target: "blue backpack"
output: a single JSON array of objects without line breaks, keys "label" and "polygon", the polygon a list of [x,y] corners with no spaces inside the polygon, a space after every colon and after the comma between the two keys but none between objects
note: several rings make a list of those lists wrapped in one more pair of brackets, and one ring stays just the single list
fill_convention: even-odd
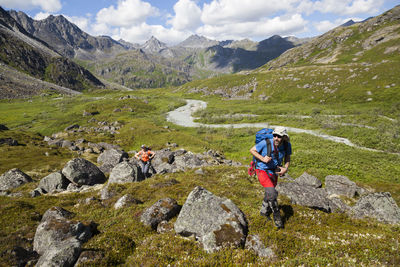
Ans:
[{"label": "blue backpack", "polygon": [[[255,144],[257,144],[262,141],[266,139],[272,139],[273,137],[273,129],[267,128],[263,128],[256,133],[255,138]],[[271,150],[272,152],[271,146],[271,142],[266,141],[267,147],[267,156],[271,157]],[[252,159],[255,160],[255,158]]]}]

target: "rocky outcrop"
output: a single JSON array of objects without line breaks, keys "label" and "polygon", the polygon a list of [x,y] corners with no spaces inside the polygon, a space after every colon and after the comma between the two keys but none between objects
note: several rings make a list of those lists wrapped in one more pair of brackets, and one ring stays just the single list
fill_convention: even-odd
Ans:
[{"label": "rocky outcrop", "polygon": [[229,246],[238,247],[243,247],[247,236],[248,228],[247,222],[244,214],[231,200],[218,197],[214,195],[210,192],[203,188],[198,186],[190,193],[174,225],[175,232],[183,236],[193,236],[203,244],[204,248],[207,252],[213,252],[223,247]]},{"label": "rocky outcrop", "polygon": [[248,235],[246,240],[245,249],[252,251],[259,257],[266,258],[271,258],[275,257],[275,254],[271,248],[266,248],[265,246],[260,239],[261,238],[257,235]]},{"label": "rocky outcrop", "polygon": [[158,201],[150,207],[143,212],[140,219],[143,224],[150,227],[155,230],[156,230],[159,223],[163,221],[168,221],[174,217],[180,212],[181,206],[177,204],[176,200],[169,198],[165,198]]},{"label": "rocky outcrop", "polygon": [[37,227],[33,243],[33,248],[40,256],[39,260],[36,266],[72,266],[78,258],[81,251],[81,247],[82,243],[87,241],[93,234],[95,230],[95,224],[86,225],[78,221],[70,220],[74,215],[70,212],[59,207],[53,207],[45,212],[38,227]]},{"label": "rocky outcrop", "polygon": [[105,182],[106,178],[104,174],[97,166],[83,158],[75,158],[67,163],[63,169],[62,174],[69,180],[73,183],[80,185],[88,185],[101,184]]},{"label": "rocky outcrop", "polygon": [[314,188],[320,188],[322,187],[322,183],[319,179],[314,176],[311,175],[306,172],[305,171],[302,175],[295,179],[295,182],[299,184],[303,184],[308,185]]},{"label": "rocky outcrop", "polygon": [[400,224],[400,210],[398,206],[392,197],[390,193],[386,192],[384,193],[374,193],[366,195],[360,198],[356,204],[349,212],[353,217],[358,218],[364,218],[369,217],[374,218],[381,222],[392,224]]},{"label": "rocky outcrop", "polygon": [[15,168],[8,171],[2,175],[0,177],[0,191],[10,190],[11,189],[16,188],[26,183],[31,182],[32,182],[32,178],[17,168]]}]

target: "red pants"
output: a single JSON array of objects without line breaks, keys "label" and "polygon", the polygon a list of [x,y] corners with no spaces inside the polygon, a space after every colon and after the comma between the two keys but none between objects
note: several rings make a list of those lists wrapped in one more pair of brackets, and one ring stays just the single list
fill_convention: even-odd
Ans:
[{"label": "red pants", "polygon": [[276,174],[272,173],[268,173],[267,171],[256,169],[256,173],[259,181],[260,183],[263,187],[271,187],[275,188],[276,187],[278,178]]}]

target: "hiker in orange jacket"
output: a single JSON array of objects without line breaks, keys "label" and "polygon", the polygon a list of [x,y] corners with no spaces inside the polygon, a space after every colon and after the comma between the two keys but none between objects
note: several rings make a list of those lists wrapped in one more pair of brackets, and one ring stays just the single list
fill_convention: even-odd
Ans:
[{"label": "hiker in orange jacket", "polygon": [[139,160],[140,160],[141,165],[142,173],[145,178],[149,177],[148,176],[149,169],[151,165],[151,161],[154,157],[155,156],[155,152],[151,151],[149,148],[142,144],[141,149],[138,153],[135,154],[135,158]]}]

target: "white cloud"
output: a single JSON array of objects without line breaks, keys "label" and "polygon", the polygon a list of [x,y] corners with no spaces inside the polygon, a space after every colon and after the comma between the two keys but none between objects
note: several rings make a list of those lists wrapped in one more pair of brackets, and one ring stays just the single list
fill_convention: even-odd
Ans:
[{"label": "white cloud", "polygon": [[124,0],[118,2],[116,9],[113,5],[107,8],[104,8],[99,11],[96,16],[97,23],[104,23],[110,26],[124,27],[128,27],[134,24],[140,24],[145,22],[146,18],[150,16],[154,16],[158,14],[158,9],[154,7],[150,4],[148,2],[144,2],[140,0]]},{"label": "white cloud", "polygon": [[331,13],[341,15],[350,15],[361,14],[365,13],[370,14],[377,12],[384,2],[384,0],[321,0],[323,1],[318,1],[313,4],[314,6],[313,10],[318,11],[322,13]]},{"label": "white cloud", "polygon": [[334,22],[326,20],[322,21],[314,22],[313,25],[317,31],[321,32],[319,33],[324,33],[349,21],[349,20],[353,20],[355,22],[361,21],[362,19],[352,17],[354,18],[336,19]]},{"label": "white cloud", "polygon": [[297,32],[301,32],[305,30],[306,22],[299,13],[289,16],[276,17],[271,19],[265,18],[259,21],[242,22],[220,25],[205,25],[197,30],[197,34],[203,35],[209,38],[217,39],[221,40],[226,39],[241,39],[245,38],[264,39],[276,34],[284,36],[293,34]]},{"label": "white cloud", "polygon": [[40,12],[36,14],[33,18],[35,20],[41,20],[45,19],[52,14],[45,12]]},{"label": "white cloud", "polygon": [[283,11],[292,9],[294,4],[300,0],[271,0],[267,1],[263,0],[214,0],[209,4],[204,4],[202,16],[202,20],[205,24],[216,25],[223,25],[229,23],[235,23],[247,21],[257,21],[270,15],[272,15],[279,11]]},{"label": "white cloud", "polygon": [[59,11],[62,7],[60,0],[0,0],[0,6],[7,8],[16,9],[20,10],[21,9],[27,9],[40,8],[45,11],[48,12],[54,12]]},{"label": "white cloud", "polygon": [[193,30],[201,25],[201,10],[194,1],[188,0],[179,0],[174,6],[175,16],[166,23],[171,24],[174,29],[178,30]]}]

